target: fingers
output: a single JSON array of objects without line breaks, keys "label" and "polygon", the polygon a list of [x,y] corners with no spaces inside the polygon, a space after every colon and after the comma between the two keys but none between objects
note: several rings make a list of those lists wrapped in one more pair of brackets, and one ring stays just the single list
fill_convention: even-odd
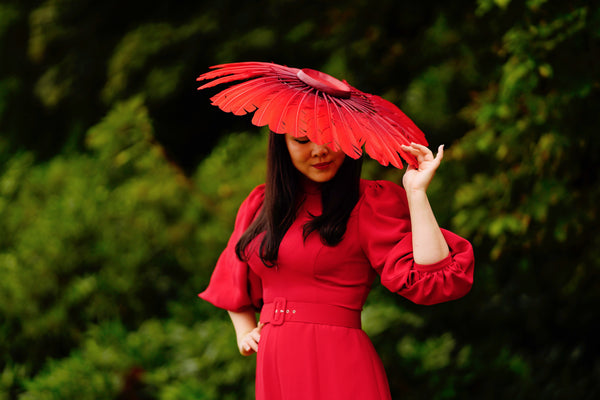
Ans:
[{"label": "fingers", "polygon": [[432,151],[430,149],[423,145],[412,142],[410,145],[402,145],[402,149],[416,157],[419,163],[423,161],[430,161],[435,160],[437,164],[442,161],[444,150],[444,145],[439,145],[437,154],[434,158]]},{"label": "fingers", "polygon": [[258,346],[260,339],[260,332],[264,324],[260,323],[257,327],[245,335],[240,342],[240,353],[246,356],[258,351]]},{"label": "fingers", "polygon": [[402,145],[405,147],[419,151],[427,152],[431,151],[425,146],[414,142],[411,142],[410,145]]},{"label": "fingers", "polygon": [[260,334],[257,330],[253,330],[249,335],[253,342],[258,343],[260,340]]},{"label": "fingers", "polygon": [[444,146],[443,144],[438,147],[438,152],[435,158],[436,161],[441,162],[442,158],[443,159],[444,150]]},{"label": "fingers", "polygon": [[258,352],[258,342],[253,338],[246,338],[242,343],[242,355],[249,355],[255,352]]},{"label": "fingers", "polygon": [[426,159],[431,158],[429,159],[433,159],[433,154],[430,149],[423,145],[412,142],[410,145],[404,145],[403,144],[402,149],[407,152],[418,158]]},{"label": "fingers", "polygon": [[240,350],[241,354],[245,356],[252,354],[255,352],[258,352],[258,342],[255,338],[248,336],[242,340]]}]

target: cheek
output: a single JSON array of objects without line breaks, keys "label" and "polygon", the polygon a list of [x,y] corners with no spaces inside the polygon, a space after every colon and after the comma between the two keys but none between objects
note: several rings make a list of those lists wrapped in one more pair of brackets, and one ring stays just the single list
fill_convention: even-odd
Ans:
[{"label": "cheek", "polygon": [[306,168],[308,159],[310,158],[310,155],[307,156],[305,151],[303,151],[303,149],[294,148],[296,149],[290,148],[290,156],[292,163],[297,170],[302,171]]},{"label": "cheek", "polygon": [[291,160],[294,164],[296,164],[298,157],[298,152],[294,145],[293,144],[288,142],[287,145],[288,152]]},{"label": "cheek", "polygon": [[313,156],[312,150],[307,146],[303,146],[305,147],[300,148],[297,153],[298,155],[298,161],[302,163],[308,163],[312,160]]}]

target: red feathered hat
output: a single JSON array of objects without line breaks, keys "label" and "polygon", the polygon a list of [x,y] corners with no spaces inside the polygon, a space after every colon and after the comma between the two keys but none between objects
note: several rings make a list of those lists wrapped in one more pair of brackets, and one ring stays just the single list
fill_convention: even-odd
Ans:
[{"label": "red feathered hat", "polygon": [[428,145],[423,132],[395,105],[381,97],[361,92],[348,84],[322,72],[311,69],[300,69],[264,62],[241,62],[213,66],[211,71],[199,76],[198,81],[213,80],[198,88],[203,89],[226,83],[241,81],[211,97],[212,103],[224,111],[239,115],[255,112],[251,123],[257,126],[268,125],[271,131],[282,134],[288,133],[298,137],[306,136],[316,144],[326,144],[334,151],[341,150],[350,157],[360,158],[363,146],[368,154],[384,166],[391,164],[398,168],[402,168],[401,156],[408,164],[417,165],[415,157],[401,149],[401,145],[413,143]]}]

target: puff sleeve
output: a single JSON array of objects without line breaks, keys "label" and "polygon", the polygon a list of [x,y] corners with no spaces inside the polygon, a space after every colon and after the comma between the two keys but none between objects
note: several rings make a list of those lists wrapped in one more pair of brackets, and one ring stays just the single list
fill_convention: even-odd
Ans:
[{"label": "puff sleeve", "polygon": [[359,209],[359,228],[361,246],[369,261],[381,278],[381,283],[387,288],[418,304],[429,305],[457,299],[468,293],[473,283],[474,255],[471,244],[463,238],[449,231],[442,229],[443,235],[450,249],[450,255],[434,264],[422,265],[414,263],[409,209],[404,189],[397,185],[386,181],[367,181]]},{"label": "puff sleeve", "polygon": [[238,211],[233,232],[225,249],[220,256],[211,277],[208,287],[202,292],[198,296],[218,307],[231,311],[240,311],[252,307],[258,310],[262,305],[262,287],[260,279],[249,267],[247,263],[239,260],[235,252],[237,242],[255,218],[263,203],[264,197],[264,185],[260,185],[253,190],[241,205]]}]

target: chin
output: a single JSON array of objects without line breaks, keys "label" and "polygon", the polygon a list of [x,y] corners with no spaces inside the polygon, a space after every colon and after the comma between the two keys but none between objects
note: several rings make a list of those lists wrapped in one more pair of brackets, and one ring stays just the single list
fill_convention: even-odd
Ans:
[{"label": "chin", "polygon": [[328,175],[330,174],[323,176],[313,176],[307,177],[312,181],[318,183],[324,183],[329,181],[334,178],[335,174],[333,175]]}]

